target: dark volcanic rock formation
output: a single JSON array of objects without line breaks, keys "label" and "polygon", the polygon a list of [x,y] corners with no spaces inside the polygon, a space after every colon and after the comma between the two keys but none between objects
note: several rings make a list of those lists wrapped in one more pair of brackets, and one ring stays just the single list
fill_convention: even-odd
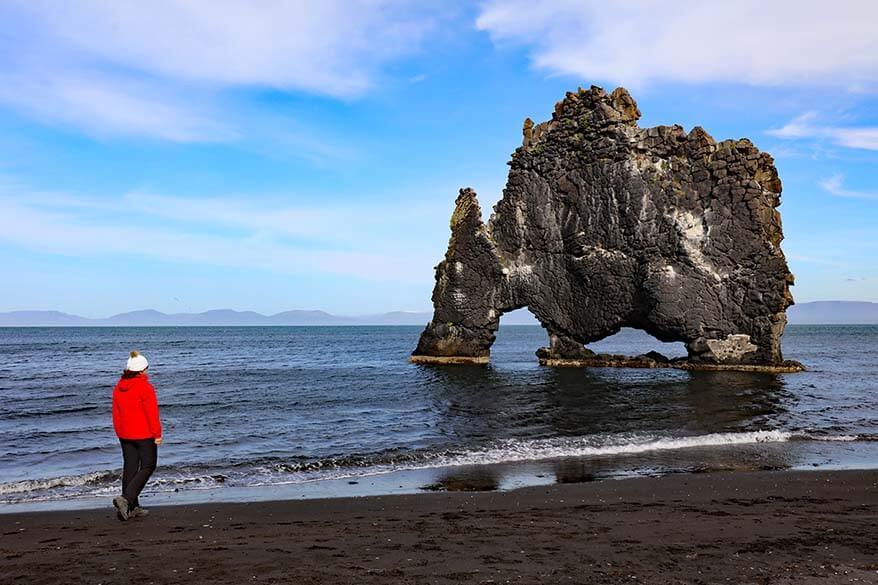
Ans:
[{"label": "dark volcanic rock formation", "polygon": [[551,343],[537,353],[545,364],[567,361],[587,363],[595,355],[583,346],[627,327],[641,328],[662,341],[684,341],[690,355],[686,364],[782,366],[780,340],[786,321],[785,310],[793,301],[788,288],[794,281],[781,250],[780,183],[771,155],[759,151],[748,139],[717,142],[699,126],[687,134],[681,126],[638,127],[639,108],[623,87],[609,93],[596,87],[569,94],[556,105],[551,121],[535,125],[525,120],[523,145],[513,153],[506,189],[486,226],[474,190],[461,189],[451,223],[451,238],[445,258],[437,267],[433,300],[435,311],[413,354],[413,361],[486,361],[502,313],[527,306],[546,328]]}]

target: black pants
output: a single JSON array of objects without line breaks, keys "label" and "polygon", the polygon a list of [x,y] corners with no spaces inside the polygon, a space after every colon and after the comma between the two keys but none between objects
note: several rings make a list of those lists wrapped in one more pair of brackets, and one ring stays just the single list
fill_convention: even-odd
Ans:
[{"label": "black pants", "polygon": [[123,496],[128,500],[130,510],[139,505],[138,497],[157,466],[157,446],[153,438],[139,440],[120,439],[124,462],[122,478],[122,484]]}]

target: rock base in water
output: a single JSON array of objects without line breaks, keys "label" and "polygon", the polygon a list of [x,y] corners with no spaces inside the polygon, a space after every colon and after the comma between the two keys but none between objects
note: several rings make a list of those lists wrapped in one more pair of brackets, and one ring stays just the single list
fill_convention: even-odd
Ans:
[{"label": "rock base in water", "polygon": [[411,363],[422,364],[445,365],[483,365],[489,363],[489,356],[440,356],[418,355],[412,355],[409,359]]},{"label": "rock base in water", "polygon": [[[616,354],[594,354],[577,358],[565,358],[539,357],[539,365],[549,367],[580,368],[638,368],[642,369],[661,368],[669,368],[693,371],[732,371],[762,373],[796,373],[807,369],[800,362],[789,360],[776,364],[724,364],[691,362],[685,359],[670,360],[654,351],[647,354],[636,356],[628,356]],[[490,361],[488,356],[473,357],[465,356],[432,356],[414,355],[410,357],[410,363],[429,365],[487,365]]]},{"label": "rock base in water", "polygon": [[584,368],[591,367],[638,368],[669,368],[693,371],[732,371],[762,373],[792,373],[805,371],[804,365],[794,360],[788,360],[775,364],[725,364],[694,362],[684,359],[669,360],[655,359],[648,355],[630,356],[611,354],[594,354],[593,356],[575,359],[543,357],[539,358],[540,365],[552,367]]}]

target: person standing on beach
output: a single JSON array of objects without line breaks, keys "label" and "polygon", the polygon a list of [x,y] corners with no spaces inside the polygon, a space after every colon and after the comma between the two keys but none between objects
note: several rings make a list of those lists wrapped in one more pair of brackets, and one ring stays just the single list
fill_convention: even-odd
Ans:
[{"label": "person standing on beach", "polygon": [[158,447],[162,442],[162,431],[157,400],[155,391],[149,380],[146,372],[149,366],[147,358],[136,351],[132,351],[120,380],[114,387],[112,401],[112,410],[114,429],[120,441],[123,456],[122,495],[116,497],[112,500],[120,520],[148,515],[148,511],[140,507],[138,497],[152,474],[156,468]]}]

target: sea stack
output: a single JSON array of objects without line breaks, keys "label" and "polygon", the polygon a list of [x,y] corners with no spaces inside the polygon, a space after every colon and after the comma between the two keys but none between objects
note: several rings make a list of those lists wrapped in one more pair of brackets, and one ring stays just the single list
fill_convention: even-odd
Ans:
[{"label": "sea stack", "polygon": [[[486,225],[474,190],[461,188],[451,220],[451,237],[445,259],[437,266],[433,318],[421,336],[411,361],[426,363],[486,363],[502,313],[527,306],[547,331],[550,344],[536,353],[543,365],[667,367],[775,371],[797,371],[802,365],[783,359],[780,341],[786,322],[785,309],[793,303],[789,288],[794,281],[780,246],[783,237],[779,211],[781,184],[773,159],[746,139],[717,142],[700,126],[687,133],[680,125],[639,128],[640,109],[624,87],[609,93],[598,87],[569,93],[556,105],[551,120],[538,124],[525,119],[522,145],[513,153],[505,191]],[[682,360],[666,360],[657,354],[635,357],[595,355],[584,346],[618,332],[623,327],[640,328],[662,341],[684,341],[689,356]]]}]

